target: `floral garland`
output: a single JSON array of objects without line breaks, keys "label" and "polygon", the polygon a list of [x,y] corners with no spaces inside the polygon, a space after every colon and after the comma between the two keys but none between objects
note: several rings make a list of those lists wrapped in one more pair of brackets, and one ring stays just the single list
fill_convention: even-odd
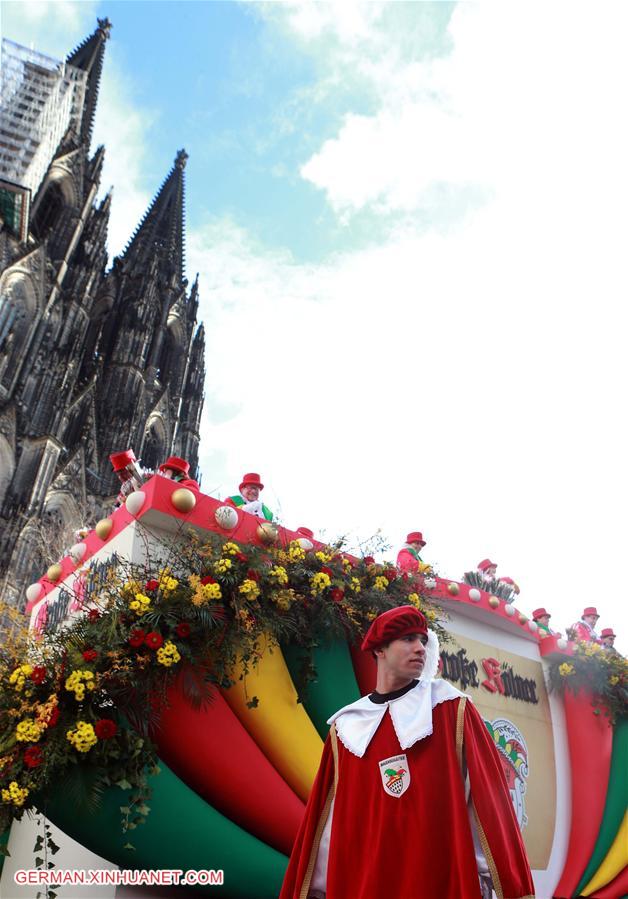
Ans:
[{"label": "floral garland", "polygon": [[575,693],[584,690],[591,693],[599,707],[594,708],[595,714],[604,714],[614,722],[619,717],[628,716],[628,661],[620,654],[614,650],[607,650],[599,644],[591,642],[577,641],[574,646],[574,654],[569,661],[553,660],[549,669],[549,679],[551,688],[561,693],[568,689]]},{"label": "floral garland", "polygon": [[167,564],[150,558],[142,567],[114,560],[86,580],[81,611],[61,627],[35,639],[26,634],[0,649],[0,832],[34,805],[45,807],[45,797],[60,789],[75,790],[78,769],[89,769],[91,792],[86,803],[112,783],[131,792],[123,811],[123,830],[132,830],[145,819],[150,791],[146,775],[158,771],[156,748],[150,737],[175,679],[190,702],[205,702],[217,686],[229,686],[237,663],[249,670],[269,641],[295,643],[310,651],[318,644],[340,636],[356,644],[378,613],[395,606],[409,603],[421,608],[441,638],[446,640],[437,608],[421,596],[422,578],[403,575],[391,564],[377,564],[369,557],[357,561],[342,552],[340,544],[317,551],[305,551],[297,540],[284,547],[241,546],[216,536],[204,543],[194,536],[171,547]]}]

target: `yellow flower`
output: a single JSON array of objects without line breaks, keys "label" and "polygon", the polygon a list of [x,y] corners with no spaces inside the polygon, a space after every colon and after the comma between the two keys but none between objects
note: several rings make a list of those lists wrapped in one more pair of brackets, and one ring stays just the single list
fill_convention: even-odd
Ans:
[{"label": "yellow flower", "polygon": [[79,752],[84,753],[88,751],[99,741],[91,724],[81,720],[78,721],[75,729],[67,731],[66,738]]},{"label": "yellow flower", "polygon": [[31,718],[25,718],[17,724],[16,731],[16,740],[24,742],[37,742],[45,729],[45,725],[38,723]]},{"label": "yellow flower", "polygon": [[287,611],[295,600],[296,598],[295,593],[293,589],[283,590],[277,591],[271,594],[271,599],[281,611]]},{"label": "yellow flower", "polygon": [[246,578],[239,588],[239,592],[245,596],[250,601],[255,601],[260,593],[260,589],[256,581]]},{"label": "yellow flower", "polygon": [[211,583],[203,585],[200,583],[200,579],[196,578],[197,582],[194,595],[192,597],[192,603],[197,606],[201,605],[212,600],[218,600],[222,598],[222,593],[220,585],[217,583]]},{"label": "yellow flower", "polygon": [[437,616],[436,612],[431,609],[429,609],[425,611],[425,617],[426,617],[428,621],[432,622],[436,620]]},{"label": "yellow flower", "polygon": [[33,669],[31,665],[26,663],[21,665],[13,671],[9,678],[9,683],[13,685],[16,691],[21,692],[24,687],[25,681],[32,673]]},{"label": "yellow flower", "polygon": [[361,590],[360,580],[356,577],[352,577],[349,583],[349,589],[358,594]]},{"label": "yellow flower", "polygon": [[619,682],[619,677],[615,675],[614,675],[609,678],[609,684],[613,686],[617,685]]},{"label": "yellow flower", "polygon": [[269,576],[275,578],[277,582],[281,585],[287,584],[289,579],[286,569],[282,566],[274,566],[269,572]]},{"label": "yellow flower", "polygon": [[254,622],[247,610],[240,610],[238,613],[238,617],[242,625],[246,631],[251,631],[254,626]]},{"label": "yellow flower", "polygon": [[417,608],[421,608],[420,596],[416,593],[412,593],[408,595],[408,600],[409,604],[413,605]]},{"label": "yellow flower", "polygon": [[223,546],[222,550],[223,554],[228,555],[235,555],[240,552],[240,547],[236,544],[232,542],[226,542]]},{"label": "yellow flower", "polygon": [[374,589],[375,589],[381,592],[385,591],[389,585],[389,582],[387,578],[383,576],[376,576],[374,584]]},{"label": "yellow flower", "polygon": [[323,551],[318,551],[315,553],[315,557],[324,564],[328,563],[332,559],[332,555],[327,553]]},{"label": "yellow flower", "polygon": [[377,613],[376,612],[371,610],[366,613],[366,617],[368,621],[372,621],[377,617]]},{"label": "yellow flower", "polygon": [[232,561],[229,559],[220,559],[214,563],[214,568],[215,572],[219,574],[223,574],[227,572],[232,566]]},{"label": "yellow flower", "polygon": [[289,545],[288,550],[288,554],[290,561],[294,562],[304,560],[306,553],[297,541],[292,541]]},{"label": "yellow flower", "polygon": [[157,650],[157,657],[158,663],[166,667],[169,667],[179,662],[181,657],[176,645],[171,641],[166,641],[162,647]]},{"label": "yellow flower", "polygon": [[559,667],[559,672],[562,677],[567,677],[573,674],[575,670],[573,665],[566,663],[562,663]]},{"label": "yellow flower", "polygon": [[65,685],[65,689],[70,692],[74,692],[77,701],[82,701],[85,696],[85,689],[92,690],[95,688],[94,673],[88,670],[84,671],[74,670],[66,680]]},{"label": "yellow flower", "polygon": [[331,581],[330,576],[323,572],[320,572],[313,575],[310,579],[311,594],[315,596],[321,593],[326,589],[331,586]]},{"label": "yellow flower", "polygon": [[20,788],[16,781],[12,781],[9,785],[9,789],[2,789],[2,797],[3,801],[12,803],[19,808],[23,805],[26,798],[29,794],[29,790],[26,788]]}]

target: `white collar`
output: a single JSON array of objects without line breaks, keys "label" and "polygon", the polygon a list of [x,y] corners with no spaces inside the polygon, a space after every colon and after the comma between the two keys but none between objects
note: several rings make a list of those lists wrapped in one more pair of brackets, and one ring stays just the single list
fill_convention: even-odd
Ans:
[{"label": "white collar", "polygon": [[440,703],[466,695],[444,680],[434,678],[438,661],[438,641],[434,632],[428,631],[427,657],[423,675],[416,686],[398,698],[382,703],[374,703],[366,696],[336,712],[328,721],[328,725],[335,724],[338,737],[346,748],[356,756],[362,757],[388,709],[390,710],[391,720],[401,748],[405,750],[432,733],[432,709]]}]

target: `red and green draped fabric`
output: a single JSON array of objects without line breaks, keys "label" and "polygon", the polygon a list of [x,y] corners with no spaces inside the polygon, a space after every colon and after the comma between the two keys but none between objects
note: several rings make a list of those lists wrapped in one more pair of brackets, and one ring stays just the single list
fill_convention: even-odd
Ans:
[{"label": "red and green draped fabric", "polygon": [[[146,822],[127,834],[122,834],[120,809],[128,803],[129,795],[117,786],[109,788],[102,797],[97,809],[81,811],[64,793],[58,794],[53,801],[42,802],[41,811],[64,832],[92,851],[123,868],[162,870],[224,870],[224,885],[219,888],[220,895],[229,899],[243,899],[254,896],[258,899],[273,899],[278,895],[288,858],[244,830],[218,812],[184,783],[164,764],[160,762],[161,773],[150,778],[153,793]],[[217,887],[208,885],[194,889],[214,895]],[[128,841],[134,845],[133,851],[124,847]],[[231,775],[227,769],[222,775],[227,778]]]},{"label": "red and green draped fabric", "polygon": [[[229,497],[229,498],[236,507],[240,507],[246,504],[246,501],[240,494]],[[273,521],[273,514],[271,510],[266,506],[262,502],[262,511],[264,518],[268,521]]]},{"label": "red and green draped fabric", "polygon": [[576,695],[568,688],[564,694],[564,703],[570,761],[572,806],[571,827],[567,855],[560,881],[554,891],[554,896],[567,898],[574,896],[587,866],[594,853],[603,818],[609,785],[613,739],[613,730],[607,718],[600,713],[599,706],[592,695],[582,691]]},{"label": "red and green draped fabric", "polygon": [[[576,895],[597,895],[597,890],[593,892],[592,887],[602,889],[622,871],[616,871],[617,865],[613,866],[610,858],[612,847],[618,838],[628,804],[628,719],[624,718],[617,721],[614,729],[611,765],[603,817],[593,852],[576,890]],[[624,863],[628,862],[628,846],[624,846]]]}]

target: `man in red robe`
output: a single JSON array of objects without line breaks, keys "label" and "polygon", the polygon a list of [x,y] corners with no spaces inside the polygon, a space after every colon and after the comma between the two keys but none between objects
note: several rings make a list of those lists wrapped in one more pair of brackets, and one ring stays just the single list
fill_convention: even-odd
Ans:
[{"label": "man in red robe", "polygon": [[329,721],[332,726],[285,877],[280,899],[381,899],[476,899],[496,893],[498,899],[522,899],[535,894],[529,866],[497,751],[480,716],[468,698],[445,680],[437,679],[438,641],[421,612],[410,605],[383,612],[368,630],[361,648],[375,654],[378,668],[376,692],[338,711]]}]

